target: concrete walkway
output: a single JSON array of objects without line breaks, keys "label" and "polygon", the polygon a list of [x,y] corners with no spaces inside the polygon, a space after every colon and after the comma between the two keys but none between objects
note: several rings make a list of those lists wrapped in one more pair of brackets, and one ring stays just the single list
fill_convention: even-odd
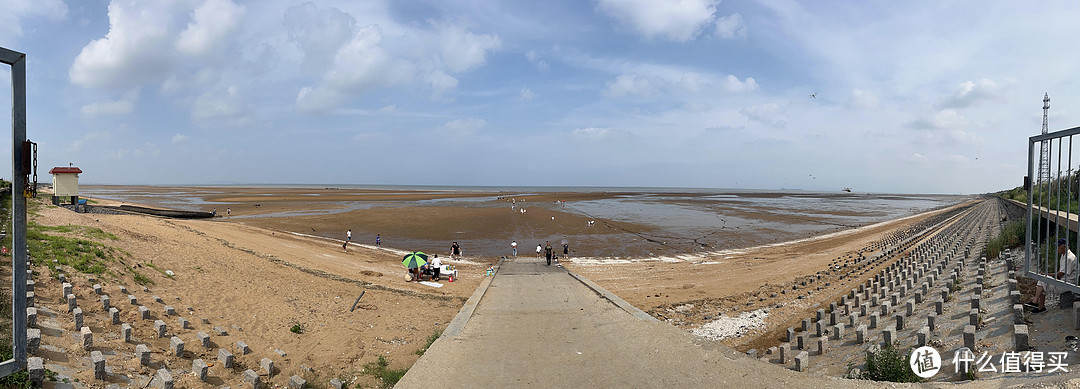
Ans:
[{"label": "concrete walkway", "polygon": [[504,262],[489,284],[483,283],[472,301],[465,306],[450,327],[467,322],[461,329],[448,328],[447,334],[434,343],[398,384],[397,388],[434,388],[581,387],[767,387],[856,386],[857,381],[800,373],[754,359],[712,342],[700,341],[685,331],[627,311],[592,288],[575,278],[560,266],[545,267],[544,259],[520,258]]}]

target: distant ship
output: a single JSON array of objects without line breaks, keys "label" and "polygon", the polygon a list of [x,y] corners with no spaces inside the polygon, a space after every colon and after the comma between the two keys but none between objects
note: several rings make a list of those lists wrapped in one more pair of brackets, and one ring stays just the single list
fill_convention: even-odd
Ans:
[{"label": "distant ship", "polygon": [[848,192],[852,192],[851,188],[845,187],[843,190],[843,191]]}]

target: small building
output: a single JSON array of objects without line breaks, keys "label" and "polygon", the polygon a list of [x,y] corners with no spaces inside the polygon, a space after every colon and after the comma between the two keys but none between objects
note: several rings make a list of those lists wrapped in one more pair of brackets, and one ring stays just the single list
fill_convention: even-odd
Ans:
[{"label": "small building", "polygon": [[83,172],[77,167],[72,166],[68,167],[54,167],[48,172],[52,175],[53,183],[53,195],[52,200],[53,204],[59,205],[62,201],[62,199],[69,198],[72,204],[77,204],[79,192],[78,175]]}]

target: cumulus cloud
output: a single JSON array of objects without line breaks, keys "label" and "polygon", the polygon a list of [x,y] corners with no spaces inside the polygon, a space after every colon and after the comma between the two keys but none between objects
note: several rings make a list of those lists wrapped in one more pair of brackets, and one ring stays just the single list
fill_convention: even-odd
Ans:
[{"label": "cumulus cloud", "polygon": [[715,22],[715,32],[716,36],[722,39],[744,38],[746,35],[746,29],[740,14],[736,13],[717,18]]},{"label": "cumulus cloud", "polygon": [[[163,1],[137,2],[129,0],[114,0],[108,6],[109,30],[103,38],[93,40],[79,52],[68,71],[72,83],[91,88],[133,88],[148,83],[165,82],[185,67],[201,66],[206,60],[215,59],[222,63],[227,53],[223,50],[244,10],[228,0],[208,0],[200,2],[177,2]],[[189,56],[201,56],[200,61],[190,61]],[[208,58],[211,53],[216,58]]]},{"label": "cumulus cloud", "polygon": [[540,57],[535,50],[530,50],[525,53],[527,60],[535,66],[542,72],[548,72],[550,69],[548,62]]},{"label": "cumulus cloud", "polygon": [[851,94],[848,99],[847,106],[852,108],[868,110],[877,109],[880,103],[878,98],[871,92],[860,89],[853,89]]},{"label": "cumulus cloud", "polygon": [[984,78],[978,81],[967,81],[960,83],[952,94],[946,97],[940,106],[944,108],[961,109],[971,106],[981,101],[996,99],[1004,97],[1004,86],[992,80]]},{"label": "cumulus cloud", "polygon": [[524,87],[520,90],[519,95],[519,99],[525,101],[532,100],[535,96],[534,92],[530,89],[526,87]]},{"label": "cumulus cloud", "polygon": [[627,133],[624,131],[612,128],[592,127],[588,127],[586,128],[580,128],[572,131],[572,136],[576,138],[588,140],[596,140],[609,138],[617,136],[622,136]]},{"label": "cumulus cloud", "polygon": [[738,112],[750,120],[778,128],[786,128],[787,122],[782,113],[780,106],[774,103],[767,103],[743,108]]},{"label": "cumulus cloud", "polygon": [[229,0],[208,0],[194,10],[192,19],[185,29],[179,36],[176,43],[177,50],[181,53],[194,56],[202,56],[212,52],[218,52],[224,49],[225,38],[235,30],[241,18],[245,11],[244,7],[233,3]]},{"label": "cumulus cloud", "polygon": [[[431,90],[433,100],[447,100],[460,82],[453,74],[469,71],[485,64],[489,53],[502,47],[497,35],[476,34],[457,24],[429,21],[427,29],[410,29],[403,35],[386,35],[378,24],[356,28],[351,16],[335,9],[322,10],[309,3],[290,9],[291,16],[287,16],[291,39],[305,52],[305,62],[323,62],[327,52],[334,53],[319,85],[301,87],[296,99],[297,109],[306,112],[324,112],[338,107],[349,98],[363,95],[377,88],[406,85],[421,85]],[[321,23],[330,26],[310,26]],[[350,34],[342,41],[344,32]]]},{"label": "cumulus cloud", "polygon": [[171,143],[176,144],[182,143],[187,141],[190,138],[186,135],[182,134],[175,134],[171,139]]},{"label": "cumulus cloud", "polygon": [[656,90],[651,81],[632,74],[624,74],[618,76],[615,80],[608,84],[607,93],[609,96],[618,97],[630,95],[643,96],[648,96],[653,94]]},{"label": "cumulus cloud", "polygon": [[244,101],[237,86],[230,86],[222,90],[213,90],[205,93],[195,100],[192,110],[192,117],[196,123],[208,127],[226,126],[231,127],[248,126],[254,122],[254,108]]},{"label": "cumulus cloud", "polygon": [[731,92],[739,92],[750,91],[758,89],[758,86],[755,80],[751,77],[747,77],[741,81],[736,76],[728,74],[723,81],[724,88]]},{"label": "cumulus cloud", "polygon": [[134,107],[134,102],[137,98],[139,94],[137,89],[126,93],[117,100],[109,100],[88,104],[81,107],[81,112],[86,115],[122,114],[128,114],[132,112]]},{"label": "cumulus cloud", "polygon": [[62,0],[6,0],[3,6],[4,10],[0,14],[0,42],[12,42],[23,34],[22,25],[23,19],[40,17],[55,21],[60,21],[66,19],[68,15],[68,8]]},{"label": "cumulus cloud", "polygon": [[437,128],[438,133],[450,136],[456,138],[462,138],[471,136],[487,125],[483,119],[469,118],[462,119],[452,120]]},{"label": "cumulus cloud", "polygon": [[649,39],[661,37],[669,40],[683,42],[693,39],[699,35],[703,27],[714,20],[718,0],[689,0],[667,1],[633,0],[598,0],[598,10],[613,18],[632,29],[640,35]]}]

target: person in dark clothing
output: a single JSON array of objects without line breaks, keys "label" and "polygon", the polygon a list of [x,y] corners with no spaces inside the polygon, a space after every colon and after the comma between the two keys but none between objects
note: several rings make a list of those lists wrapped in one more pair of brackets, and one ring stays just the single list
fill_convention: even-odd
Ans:
[{"label": "person in dark clothing", "polygon": [[545,251],[546,258],[547,262],[547,266],[550,266],[551,261],[553,253],[552,248],[549,242],[546,242]]}]

